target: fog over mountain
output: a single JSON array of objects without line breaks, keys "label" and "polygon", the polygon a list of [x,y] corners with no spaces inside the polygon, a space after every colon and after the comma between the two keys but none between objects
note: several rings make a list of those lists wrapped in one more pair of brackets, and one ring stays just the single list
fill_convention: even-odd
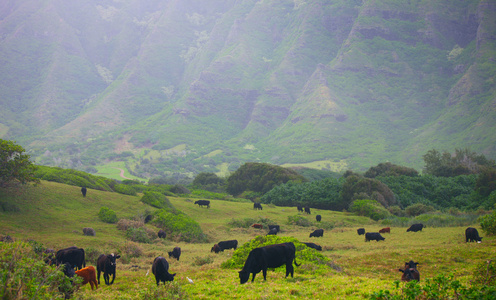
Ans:
[{"label": "fog over mountain", "polygon": [[93,171],[97,167],[113,161],[122,161],[133,174],[142,177],[158,176],[168,173],[229,172],[248,160],[280,164],[321,162],[320,167],[336,170],[363,169],[387,161],[419,169],[423,166],[422,155],[432,148],[453,152],[456,148],[469,148],[494,159],[496,147],[496,2],[489,0],[317,0],[245,1],[213,0],[73,0],[5,0],[0,3],[0,138],[15,140],[26,148],[37,163]]}]

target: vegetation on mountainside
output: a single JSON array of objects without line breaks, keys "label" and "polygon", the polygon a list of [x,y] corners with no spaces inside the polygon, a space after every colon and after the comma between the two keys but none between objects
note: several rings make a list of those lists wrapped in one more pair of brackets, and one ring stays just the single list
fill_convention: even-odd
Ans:
[{"label": "vegetation on mountainside", "polygon": [[24,184],[30,182],[39,182],[39,180],[33,175],[37,168],[30,159],[30,155],[26,154],[24,148],[12,141],[0,139],[0,187],[5,187],[11,184],[19,183]]}]

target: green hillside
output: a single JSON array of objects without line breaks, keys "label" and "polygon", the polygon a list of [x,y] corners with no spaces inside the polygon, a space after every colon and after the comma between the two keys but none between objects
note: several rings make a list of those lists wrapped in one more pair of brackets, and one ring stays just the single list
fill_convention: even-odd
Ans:
[{"label": "green hillside", "polygon": [[[376,231],[384,226],[367,218],[354,216],[348,213],[319,210],[312,210],[312,215],[299,214],[294,207],[264,206],[262,211],[254,210],[252,204],[212,200],[210,209],[200,208],[187,198],[168,198],[173,205],[197,221],[209,238],[209,243],[193,244],[155,238],[150,244],[136,243],[126,240],[124,232],[117,229],[116,225],[101,222],[97,216],[100,207],[106,206],[114,210],[119,218],[132,218],[154,209],[141,203],[140,198],[89,189],[86,199],[82,197],[78,187],[43,181],[39,186],[26,186],[20,190],[0,189],[1,207],[9,207],[9,211],[0,211],[0,236],[10,235],[17,240],[34,240],[54,249],[76,245],[86,249],[87,264],[94,265],[94,261],[100,253],[120,253],[123,257],[118,260],[116,282],[111,286],[101,285],[95,292],[85,285],[77,295],[82,299],[148,299],[171,293],[182,299],[237,299],[241,298],[256,299],[263,297],[272,298],[363,299],[373,292],[382,289],[393,290],[393,282],[401,277],[397,269],[403,267],[405,261],[412,259],[420,262],[419,267],[423,283],[439,274],[452,274],[466,286],[473,277],[474,267],[493,257],[496,238],[485,236],[482,244],[464,243],[464,227],[426,228],[420,233],[407,233],[406,228],[392,227],[391,234],[384,234],[386,241],[365,243],[362,236],[357,235],[356,228],[365,227],[367,231]],[[211,253],[210,249],[215,242],[222,240],[237,239],[241,245],[260,235],[264,236],[267,231],[254,229],[248,225],[238,226],[245,218],[279,224],[282,230],[279,236],[291,236],[302,242],[314,242],[323,246],[322,254],[333,262],[324,266],[309,262],[295,268],[294,279],[284,279],[284,271],[268,271],[267,283],[262,281],[260,273],[253,283],[239,285],[238,270],[223,269],[219,266],[232,256],[232,249],[217,254]],[[150,269],[153,259],[159,255],[165,255],[170,264],[170,272],[177,273],[175,281],[166,288],[157,288]],[[175,246],[183,248],[180,261],[168,259],[167,253]],[[288,223],[288,218],[296,216],[308,220],[309,228]],[[324,228],[325,232],[322,238],[308,238],[309,233],[317,228]],[[82,227],[95,228],[96,236],[83,236]],[[322,223],[316,224],[315,214],[322,214]],[[147,223],[147,229],[155,232],[159,229]],[[297,252],[296,260],[303,261]],[[187,277],[193,280],[192,284],[188,282]]]}]

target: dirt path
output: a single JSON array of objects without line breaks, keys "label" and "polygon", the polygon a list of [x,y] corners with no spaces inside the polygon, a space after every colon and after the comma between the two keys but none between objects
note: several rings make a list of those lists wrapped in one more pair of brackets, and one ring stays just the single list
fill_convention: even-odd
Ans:
[{"label": "dirt path", "polygon": [[120,177],[124,179],[131,180],[132,180],[132,179],[125,176],[124,177],[125,170],[121,169],[122,168],[112,167],[115,169],[120,170]]}]

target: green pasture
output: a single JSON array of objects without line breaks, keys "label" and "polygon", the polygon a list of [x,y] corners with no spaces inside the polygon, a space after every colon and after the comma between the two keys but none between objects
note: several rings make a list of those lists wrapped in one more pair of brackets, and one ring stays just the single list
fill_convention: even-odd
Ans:
[{"label": "green pasture", "polygon": [[[116,161],[104,165],[98,166],[96,166],[97,171],[98,171],[95,175],[99,176],[103,176],[109,178],[121,181],[126,179],[127,178],[134,180],[142,181],[146,181],[146,179],[145,179],[131,175],[127,169],[125,162],[120,161]],[[127,177],[125,178],[121,177],[120,174],[121,173],[120,169],[124,170],[124,177]]]},{"label": "green pasture", "polygon": [[[367,218],[341,212],[313,210],[311,215],[298,213],[295,207],[280,207],[264,205],[262,211],[254,210],[252,204],[215,200],[211,200],[211,209],[201,208],[194,204],[195,199],[169,197],[171,204],[197,221],[209,238],[209,243],[198,244],[156,239],[149,244],[139,244],[127,241],[124,233],[114,224],[102,223],[97,216],[100,207],[106,206],[115,211],[119,218],[132,218],[154,209],[141,203],[139,196],[129,196],[89,189],[86,199],[82,197],[79,188],[52,182],[43,181],[39,186],[28,186],[20,190],[0,189],[0,202],[15,205],[14,211],[0,211],[0,235],[9,235],[18,240],[35,240],[47,247],[57,249],[74,245],[85,248],[87,253],[120,253],[123,257],[118,261],[116,281],[112,286],[101,285],[95,292],[85,285],[76,295],[81,299],[154,299],[171,292],[183,299],[349,299],[361,299],[380,289],[393,289],[394,281],[402,277],[399,268],[412,259],[418,262],[422,281],[441,273],[452,274],[463,283],[468,284],[476,264],[495,257],[496,240],[492,237],[484,237],[483,243],[465,243],[464,234],[465,227],[424,228],[422,232],[407,232],[405,227],[391,227],[391,234],[382,234],[387,239],[382,242],[365,242],[363,236],[357,236],[356,229],[363,226],[367,231],[377,231],[384,226]],[[238,269],[222,269],[220,265],[232,256],[233,250],[227,250],[218,254],[210,252],[212,245],[220,240],[237,239],[241,245],[257,236],[267,234],[267,229],[241,228],[233,227],[228,223],[246,218],[268,221],[281,226],[281,236],[292,236],[302,242],[315,242],[323,247],[322,253],[333,262],[323,271],[310,263],[295,268],[294,278],[284,278],[284,270],[269,270],[266,283],[261,273],[257,275],[254,283],[239,284]],[[152,260],[159,255],[166,257],[170,264],[170,273],[177,273],[174,283],[157,288],[151,269]],[[299,215],[309,220],[312,226],[304,227],[288,224],[288,217]],[[175,245],[182,248],[180,261],[169,259],[167,254]],[[309,238],[309,233],[318,228],[324,228],[324,238]],[[93,227],[97,234],[93,237],[82,235],[82,227]],[[315,221],[315,214],[323,215],[321,224]],[[133,256],[131,250],[141,252],[139,256]],[[150,230],[159,231],[152,225],[146,225]],[[95,265],[90,257],[86,264]],[[481,231],[478,224],[472,224]]]}]

